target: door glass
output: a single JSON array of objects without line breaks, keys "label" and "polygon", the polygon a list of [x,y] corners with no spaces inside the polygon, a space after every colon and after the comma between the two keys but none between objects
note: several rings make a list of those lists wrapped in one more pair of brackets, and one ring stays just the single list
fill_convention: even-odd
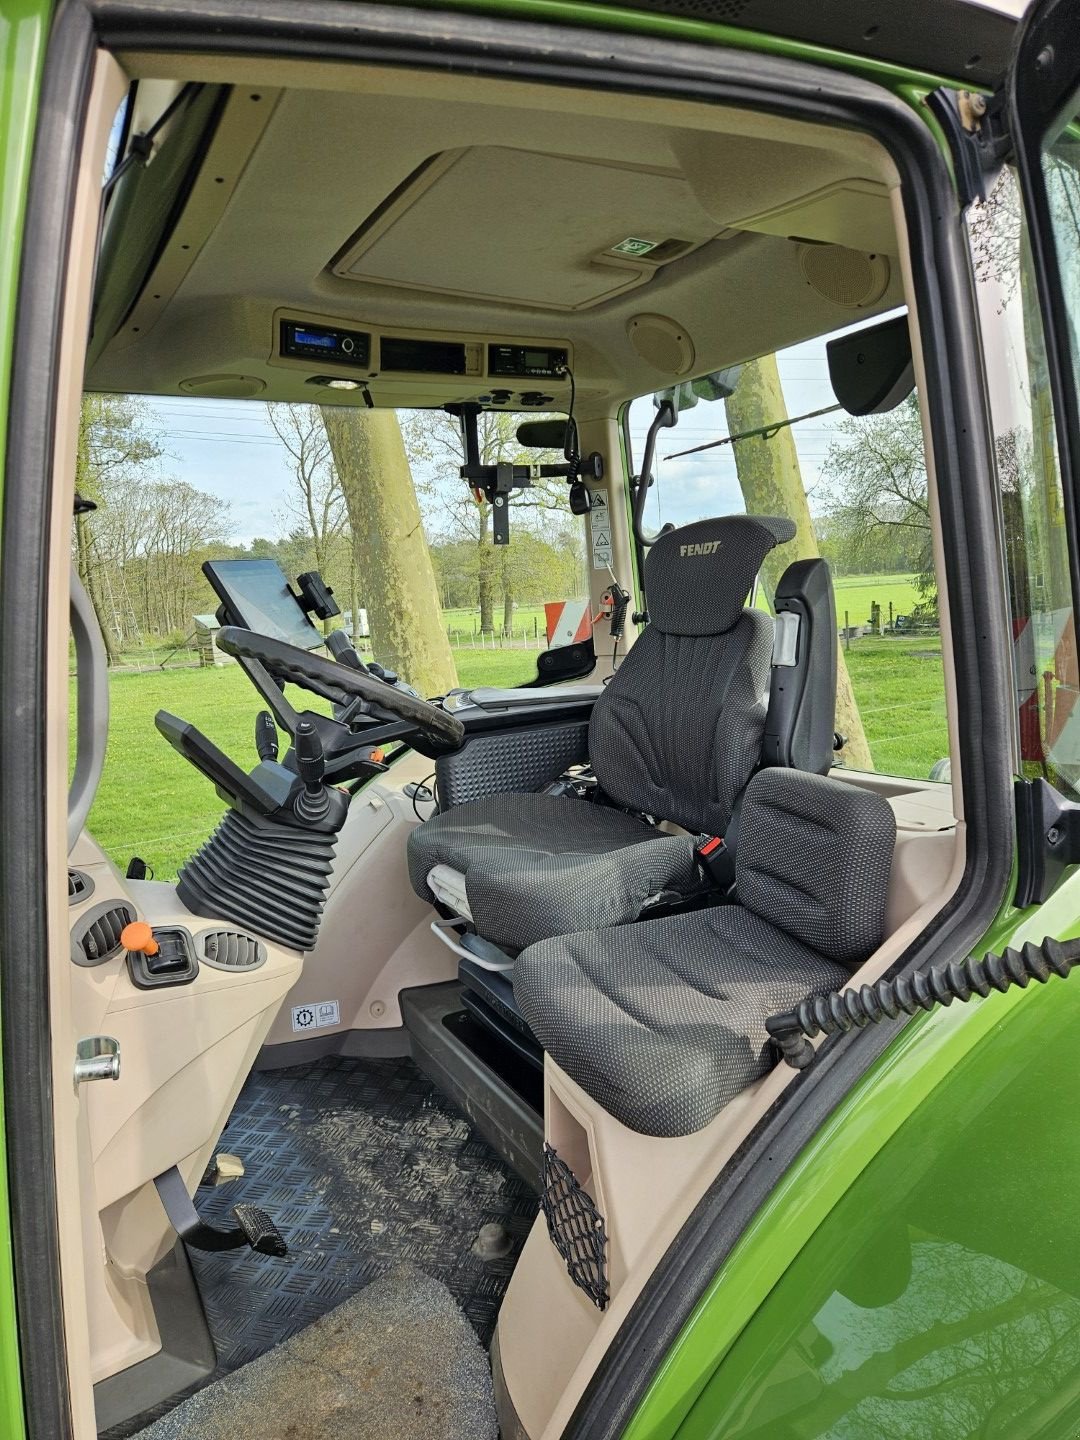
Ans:
[{"label": "door glass", "polygon": [[[1080,686],[1067,517],[1046,346],[1039,312],[1035,265],[1017,175],[1006,168],[986,201],[971,207],[969,226],[980,304],[1000,491],[1012,626],[1020,771],[1026,778],[1042,777],[1067,794],[1080,794]],[[1077,325],[1080,314],[1080,148],[1075,135],[1063,135],[1044,157],[1044,172],[1067,303],[1067,330],[1075,364],[1078,358]]]},{"label": "door glass", "polygon": [[1080,378],[1080,103],[1074,103],[1072,109],[1074,120],[1044,152],[1042,165],[1065,303],[1065,318],[1073,365],[1073,384]]},{"label": "door glass", "polygon": [[[839,407],[829,377],[826,344],[855,326],[807,341],[744,366],[729,397],[681,410],[677,428],[661,431],[645,511],[645,529],[654,535],[665,522],[680,526],[701,518],[748,511],[782,513],[796,523],[797,539],[776,549],[764,565],[754,603],[770,610],[775,585],[786,566],[797,558],[821,554],[831,567],[840,636],[835,729],[847,739],[837,758],[846,767],[923,780],[948,778],[949,745],[937,583],[931,539],[927,474],[917,394],[884,413],[856,418]],[[640,464],[646,432],[655,412],[651,395],[633,401],[626,416],[632,457]]]}]

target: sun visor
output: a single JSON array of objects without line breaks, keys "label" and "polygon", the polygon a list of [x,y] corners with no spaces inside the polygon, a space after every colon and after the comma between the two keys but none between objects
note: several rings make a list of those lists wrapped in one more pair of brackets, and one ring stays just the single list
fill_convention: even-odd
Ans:
[{"label": "sun visor", "polygon": [[826,347],[831,384],[838,403],[851,415],[860,416],[886,412],[895,408],[914,390],[915,382],[907,312],[883,322],[834,339]]}]

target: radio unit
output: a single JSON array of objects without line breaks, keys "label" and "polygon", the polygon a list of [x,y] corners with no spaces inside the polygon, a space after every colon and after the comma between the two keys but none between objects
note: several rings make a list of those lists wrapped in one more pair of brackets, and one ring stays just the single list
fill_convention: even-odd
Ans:
[{"label": "radio unit", "polygon": [[280,352],[283,357],[316,360],[320,363],[347,365],[356,368],[367,368],[370,363],[371,346],[369,333],[292,320],[282,320],[280,326]]},{"label": "radio unit", "polygon": [[565,349],[519,345],[488,344],[488,377],[519,377],[549,379],[558,379],[565,373],[568,361],[568,353]]}]

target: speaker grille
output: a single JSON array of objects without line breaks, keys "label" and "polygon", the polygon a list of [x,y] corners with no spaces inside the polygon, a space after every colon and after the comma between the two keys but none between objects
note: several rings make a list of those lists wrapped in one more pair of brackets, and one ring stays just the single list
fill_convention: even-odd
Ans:
[{"label": "speaker grille", "polygon": [[802,244],[799,248],[799,262],[802,273],[808,284],[821,296],[832,303],[845,308],[863,308],[880,300],[887,290],[891,271],[887,257],[835,245]]}]

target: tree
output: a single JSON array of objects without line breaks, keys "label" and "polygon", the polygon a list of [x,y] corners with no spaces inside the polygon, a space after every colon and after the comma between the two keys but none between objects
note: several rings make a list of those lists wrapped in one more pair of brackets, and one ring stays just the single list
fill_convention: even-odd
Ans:
[{"label": "tree", "polygon": [[[817,557],[819,549],[791,429],[784,427],[769,438],[763,436],[735,442],[734,449],[737,472],[747,513],[785,515],[797,526],[794,541],[774,549],[763,564],[763,578],[770,601],[784,569],[793,559]],[[754,430],[788,417],[775,356],[767,356],[745,366],[733,393],[725,401],[726,419],[731,435]],[[838,653],[836,721],[838,729],[848,737],[843,753],[855,768],[873,770],[873,761],[843,655]]]},{"label": "tree", "polygon": [[315,568],[326,577],[334,543],[342,534],[348,521],[347,507],[322,416],[316,408],[308,404],[276,403],[266,405],[267,422],[287,452],[297,491],[294,501],[287,507],[289,516],[303,525],[311,543]]},{"label": "tree", "polygon": [[844,536],[850,559],[871,569],[883,550],[895,559],[906,558],[916,572],[916,584],[928,607],[936,613],[936,589],[927,477],[921,420],[917,399],[913,394],[894,410],[882,414],[846,419],[837,427],[841,438],[831,444],[824,460],[825,498],[831,517]]},{"label": "tree", "polygon": [[357,568],[363,588],[376,658],[393,666],[424,695],[443,694],[457,683],[456,669],[443,626],[434,573],[398,419],[395,411],[324,406],[321,413],[348,514]]},{"label": "tree", "polygon": [[113,508],[118,490],[126,482],[143,482],[165,451],[149,428],[146,404],[135,397],[87,392],[82,401],[76,465],[76,489],[82,497],[97,504],[100,512],[76,515],[73,542],[77,572],[92,601],[110,666],[118,660],[118,639],[104,600],[104,589],[109,577],[104,568],[114,563],[114,556],[103,552],[97,540],[106,512]]}]

